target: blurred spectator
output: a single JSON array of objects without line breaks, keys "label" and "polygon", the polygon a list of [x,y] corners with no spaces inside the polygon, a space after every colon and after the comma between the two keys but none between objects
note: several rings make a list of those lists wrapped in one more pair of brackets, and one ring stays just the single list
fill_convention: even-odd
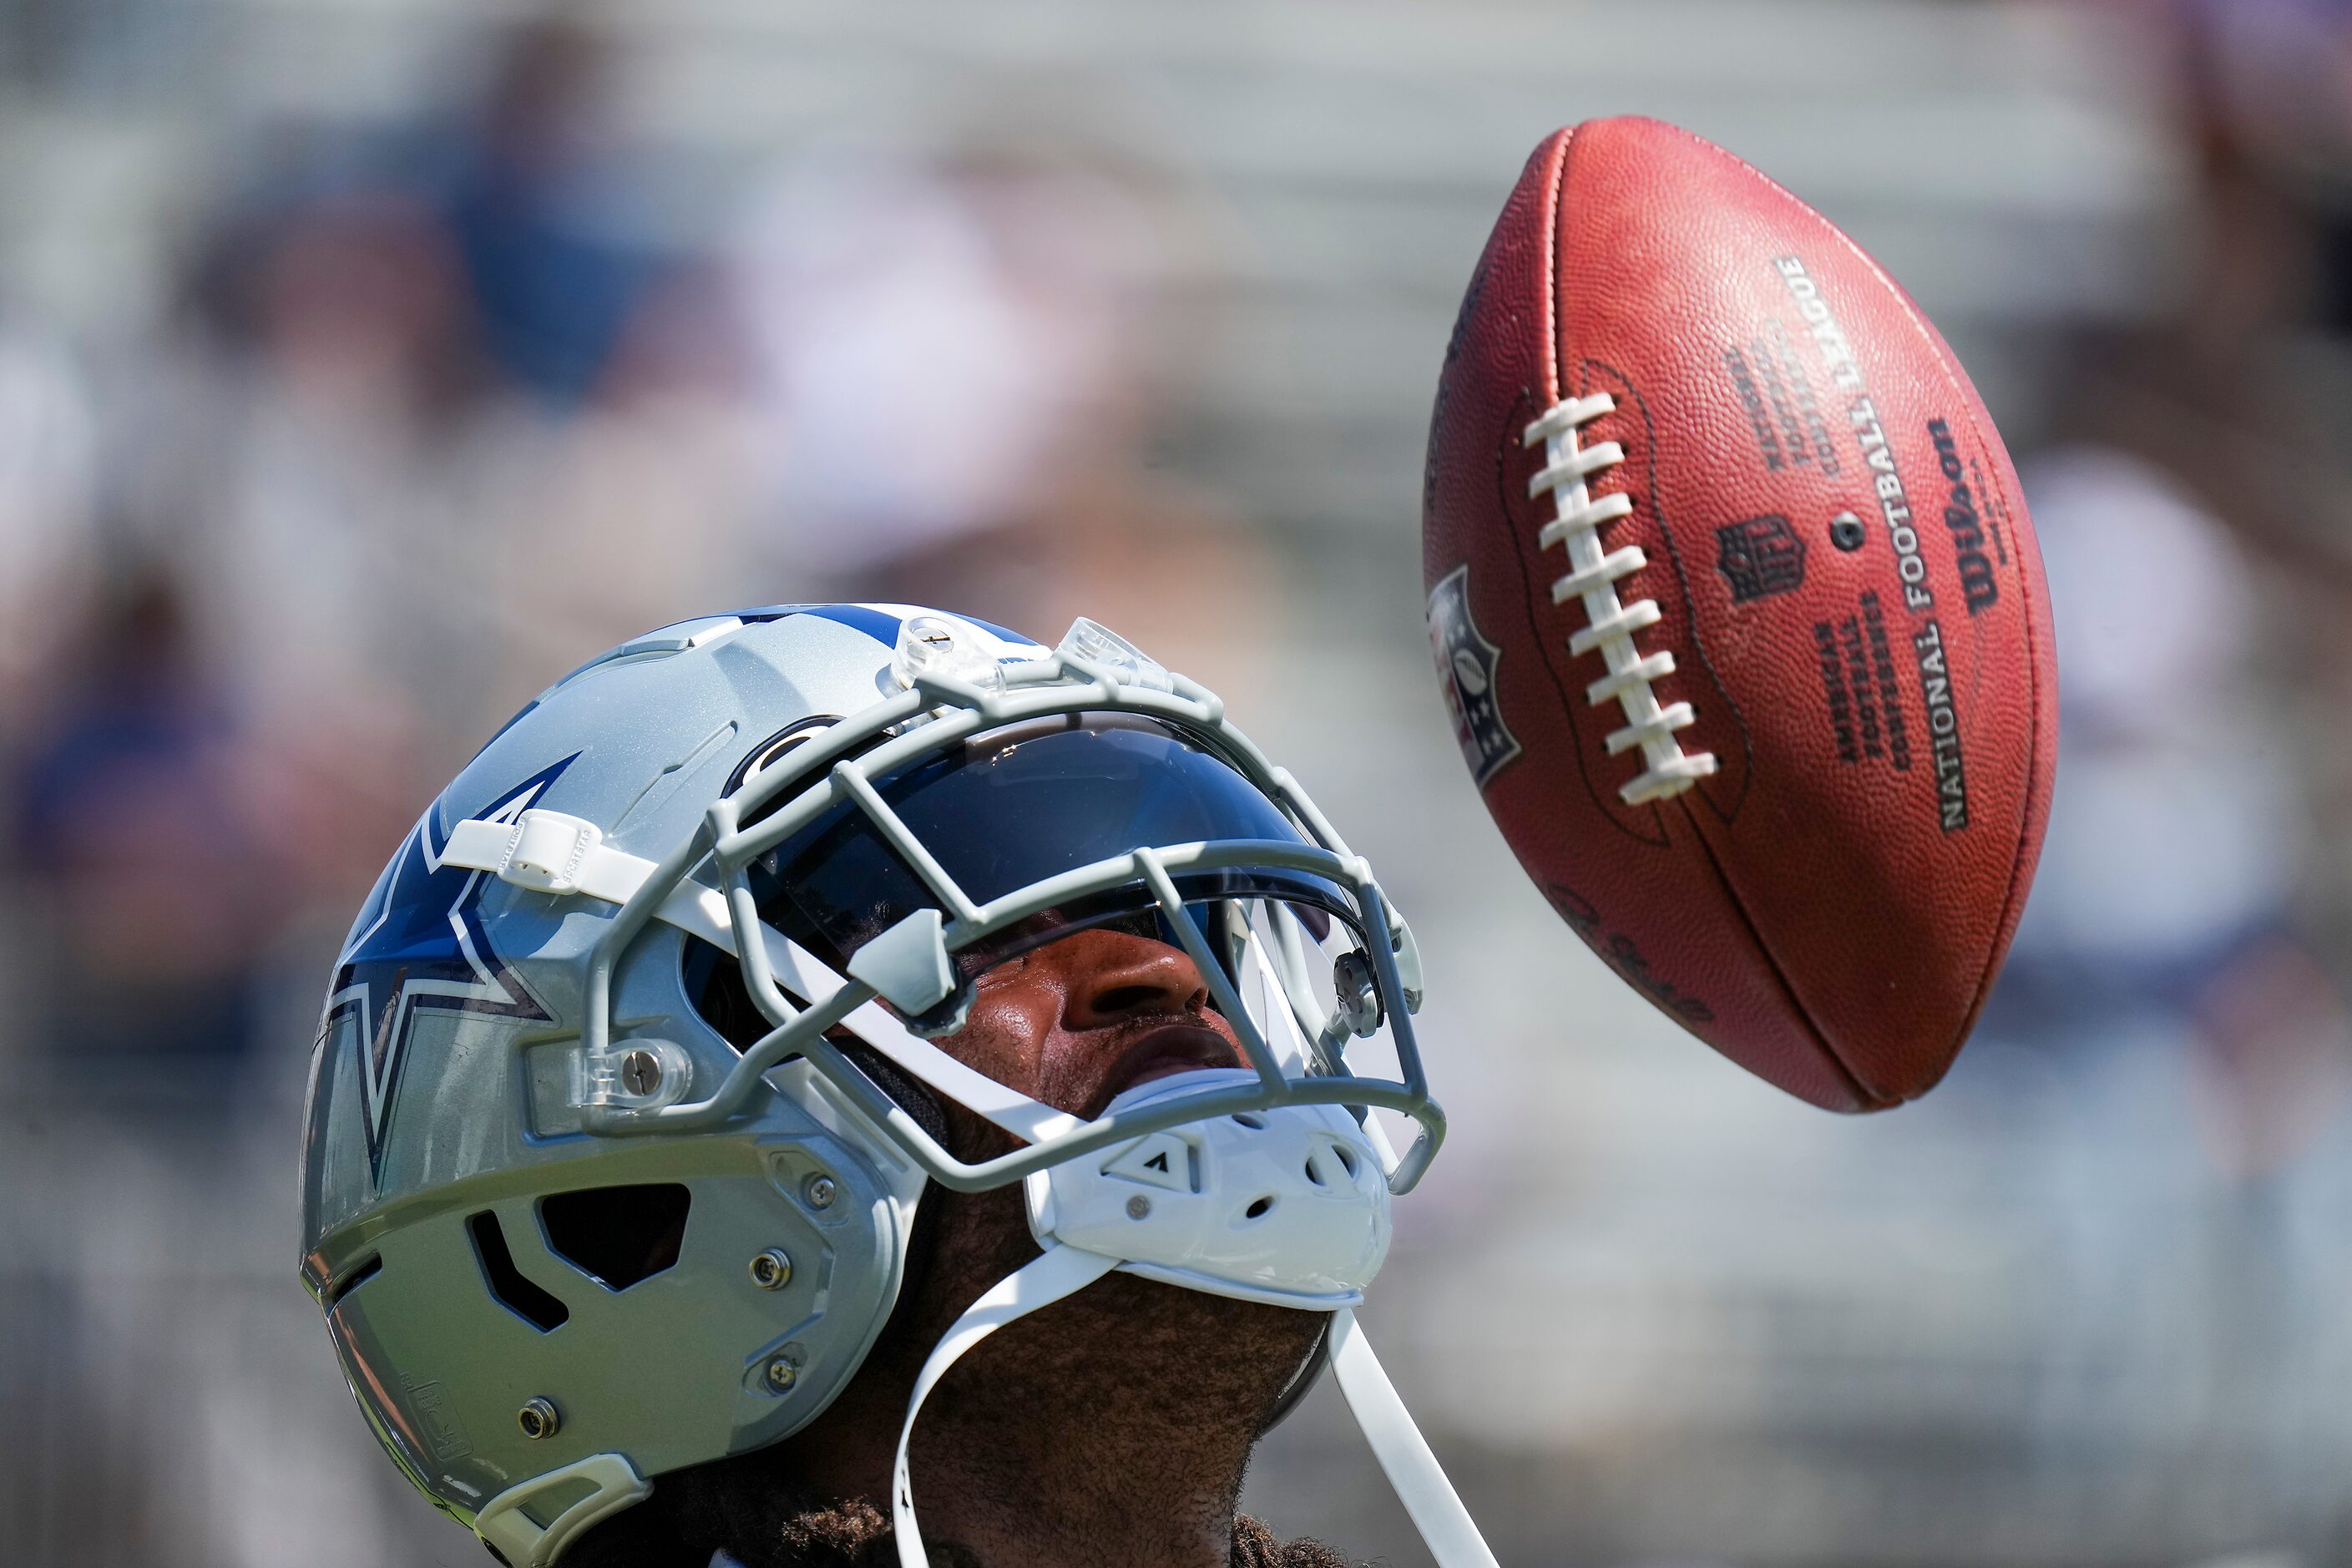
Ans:
[{"label": "blurred spectator", "polygon": [[733,393],[731,357],[720,343],[708,293],[677,287],[640,312],[594,400],[561,424],[512,422],[500,429],[475,505],[500,653],[475,682],[509,710],[583,660],[648,628],[699,615],[807,595],[805,584],[759,546],[750,476],[756,464],[755,432]]},{"label": "blurred spectator", "polygon": [[589,395],[611,361],[655,269],[639,230],[641,216],[632,183],[615,160],[606,115],[612,62],[601,35],[578,19],[551,16],[521,27],[504,44],[486,100],[471,111],[449,148],[442,200],[490,357],[517,385],[557,408],[571,407]]},{"label": "blurred spectator", "polygon": [[2185,1015],[2200,976],[2280,924],[2297,869],[2295,794],[2254,668],[2260,594],[2232,535],[2161,468],[2111,447],[2066,447],[2028,467],[2027,482],[2061,637],[2061,756],[2053,824],[2001,1000],[2012,1016],[2029,1006],[2064,1030],[2153,1005]]},{"label": "blurred spectator", "polygon": [[[2352,1269],[2352,36],[2342,0],[2107,0],[2118,26],[2044,3],[1814,5],[1625,8],[1606,29],[1524,5],[1371,8],[1341,28],[1178,9],[631,6],[625,36],[551,4],[490,24],[464,7],[0,0],[9,204],[0,226],[0,1058],[257,1088],[238,1108],[131,1121],[104,1095],[16,1097],[0,1121],[1,1562],[41,1564],[468,1562],[478,1552],[381,1465],[286,1274],[291,1098],[331,951],[392,844],[483,735],[551,678],[617,638],[678,616],[756,601],[848,595],[943,601],[1048,638],[1086,612],[1224,692],[1383,867],[1449,979],[1425,1023],[1457,1132],[1384,1282],[1372,1329],[1447,1446],[1507,1561],[2131,1563],[2278,1542],[2348,1494]],[[1913,284],[1972,363],[2006,331],[2051,343],[2053,299],[2113,324],[2138,306],[2117,246],[2192,252],[2173,311],[2084,346],[2058,429],[2032,428],[1995,372],[1985,382],[2027,468],[2058,605],[2065,730],[2057,820],[2008,984],[1946,1089],[1889,1119],[1832,1123],[1741,1079],[1578,954],[1497,846],[1444,739],[1418,635],[1411,478],[1444,325],[1517,158],[1544,129],[1618,106],[1685,115],[1825,205]],[[1286,1524],[1375,1556],[1404,1532],[1353,1440],[1320,1444],[1314,1401],[1269,1446]],[[183,220],[209,226],[196,310],[164,320],[39,295],[42,270],[142,271]],[[2170,122],[2138,100],[2134,49],[2171,36],[2187,108]],[[1954,294],[1950,257],[1982,254],[2013,274]],[[844,112],[879,132],[854,148],[824,139]],[[2015,275],[2093,268],[2077,293]],[[1003,74],[1045,48],[1071,75]],[[1228,223],[1265,264],[1240,277]]]},{"label": "blurred spectator", "polygon": [[19,851],[45,910],[46,963],[40,971],[44,1019],[32,1037],[69,1081],[93,1077],[131,1089],[142,1076],[169,1089],[197,1084],[207,1071],[215,1092],[227,1091],[230,1064],[252,1043],[252,968],[267,926],[268,872],[247,818],[233,730],[223,696],[195,662],[176,588],[166,578],[143,573],[118,584],[40,721],[17,788]]},{"label": "blurred spectator", "polygon": [[481,100],[361,134],[272,136],[263,177],[215,215],[177,352],[120,386],[114,417],[124,512],[143,547],[175,563],[194,638],[224,681],[282,811],[317,826],[290,870],[324,909],[345,902],[465,753],[545,681],[599,647],[653,625],[760,595],[729,543],[741,467],[708,310],[684,270],[657,268],[631,226],[639,206],[606,132],[607,49],[586,24],[553,16],[499,35]]},{"label": "blurred spectator", "polygon": [[2352,14],[2341,5],[2189,3],[2175,12],[2181,108],[2196,163],[2187,261],[2178,311],[2085,348],[2055,445],[2025,472],[2059,629],[2062,731],[2057,793],[2041,871],[1986,1032],[2040,1044],[2061,1064],[2070,1114],[2048,1153],[2065,1273],[2041,1403],[2053,1454],[2080,1451],[2079,1415],[2107,1380],[2137,1437],[2174,1466],[2231,1463],[2295,1496],[2352,1452],[2329,1379],[2352,1373],[2352,1326],[2323,1307],[2345,1280],[2346,1237],[2311,1221],[2340,1192],[2352,1119],[2352,1016],[2345,1001],[2345,849],[2352,795],[2338,697],[2352,690],[2352,468],[2339,455],[2347,282],[2328,237],[2343,227],[2336,188],[2352,160],[2341,86],[2352,51]]},{"label": "blurred spectator", "polygon": [[0,313],[0,756],[25,719],[63,638],[75,626],[95,585],[94,512],[99,433],[84,376],[68,353],[7,313]]},{"label": "blurred spectator", "polygon": [[795,598],[837,595],[954,605],[1054,641],[1078,613],[1104,621],[1166,661],[1238,697],[1262,668],[1273,558],[1211,499],[1151,467],[1148,453],[1181,352],[1181,321],[1169,290],[1202,226],[1175,179],[1153,158],[1112,155],[1112,138],[1042,126],[1041,88],[1017,110],[1009,89],[929,151],[834,148],[788,166],[756,208],[735,257],[777,574]]},{"label": "blurred spectator", "polygon": [[488,547],[472,501],[484,468],[479,345],[451,238],[430,207],[389,189],[364,188],[304,199],[251,224],[214,287],[209,331],[194,338],[146,396],[156,439],[134,449],[146,470],[135,484],[144,535],[173,563],[188,591],[191,629],[257,738],[281,752],[312,758],[345,805],[387,796],[403,824],[414,818],[423,784],[484,721],[478,673],[490,644]]}]

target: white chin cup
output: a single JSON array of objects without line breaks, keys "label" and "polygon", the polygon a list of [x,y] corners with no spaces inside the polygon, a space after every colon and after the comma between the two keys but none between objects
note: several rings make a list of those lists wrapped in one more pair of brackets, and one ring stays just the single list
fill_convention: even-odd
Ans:
[{"label": "white chin cup", "polygon": [[[1290,1105],[1181,1125],[1051,1166],[1024,1179],[1031,1225],[1043,1254],[982,1295],[944,1335],[919,1374],[901,1428],[893,1473],[892,1509],[898,1568],[925,1568],[929,1561],[915,1510],[908,1453],[923,1401],[958,1359],[1003,1325],[1064,1299],[1117,1268],[1219,1296],[1330,1313],[1331,1364],[1342,1394],[1440,1568],[1496,1568],[1496,1561],[1354,1322],[1352,1310],[1384,1259],[1391,1235],[1389,1188],[1370,1138],[1341,1107]],[[1235,1068],[1177,1073],[1127,1091],[1112,1102],[1111,1112],[1139,1110],[1174,1093],[1255,1083],[1256,1074]]]},{"label": "white chin cup", "polygon": [[[1390,1194],[1381,1161],[1364,1129],[1340,1106],[1289,1105],[1182,1125],[1035,1172],[1024,1181],[1033,1233],[1043,1247],[1059,1244],[1122,1260],[1127,1271],[1212,1294],[1309,1310],[1329,1310],[1357,1305],[1385,1258],[1391,1234]],[[1255,1073],[1220,1068],[1174,1074],[1125,1091],[1112,1102],[1111,1111],[1137,1110],[1179,1093],[1255,1083]]]}]

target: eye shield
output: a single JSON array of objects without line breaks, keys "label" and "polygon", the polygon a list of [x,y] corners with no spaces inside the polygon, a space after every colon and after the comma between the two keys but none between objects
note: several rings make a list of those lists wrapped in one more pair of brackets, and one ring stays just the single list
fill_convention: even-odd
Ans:
[{"label": "eye shield", "polygon": [[[1228,841],[1307,846],[1294,824],[1232,767],[1162,724],[1090,713],[982,735],[873,781],[875,792],[949,879],[982,905],[1080,868],[1158,846]],[[938,900],[920,873],[855,802],[843,802],[760,858],[746,872],[761,918],[838,969],[847,969],[866,942]],[[1330,941],[1336,921],[1361,946],[1348,898],[1330,879],[1291,868],[1234,865],[1172,877],[1189,920],[1230,981],[1238,984],[1250,921],[1287,915],[1314,944]],[[1187,945],[1141,875],[1126,882],[1077,896],[955,951],[954,992],[915,1022],[922,1033],[946,1033],[961,1016],[971,979],[999,963],[1086,928],[1115,924],[1180,947]]]},{"label": "eye shield", "polygon": [[[900,690],[845,719],[807,721],[759,747],[689,837],[656,863],[605,846],[593,823],[527,810],[513,824],[458,823],[444,857],[543,892],[580,893],[620,905],[590,954],[581,1046],[583,1125],[605,1137],[715,1127],[745,1111],[775,1068],[802,1062],[887,1130],[931,1179],[963,1191],[996,1186],[1109,1144],[1187,1122],[1287,1104],[1392,1110],[1417,1123],[1420,1135],[1402,1159],[1382,1156],[1392,1191],[1410,1190],[1443,1141],[1444,1115],[1429,1096],[1411,1023],[1421,984],[1412,939],[1363,861],[1348,850],[1301,789],[1225,720],[1220,700],[1085,621],[1045,658],[980,658],[911,621],[894,673]],[[958,1026],[973,976],[1007,957],[1092,925],[1148,921],[1153,934],[1187,952],[1255,1077],[1084,1122],[987,1078],[929,1042]],[[656,919],[699,937],[738,960],[745,994],[767,1026],[710,1085],[675,1043],[621,1037],[612,1016],[612,975],[624,952]],[[827,1036],[841,1026],[901,1069],[1013,1133],[1026,1147],[968,1164],[943,1148]],[[1399,1077],[1358,1076],[1345,1058],[1351,1041],[1378,1036],[1394,1049]],[[632,1052],[660,1058],[659,1097],[625,1093]]]}]

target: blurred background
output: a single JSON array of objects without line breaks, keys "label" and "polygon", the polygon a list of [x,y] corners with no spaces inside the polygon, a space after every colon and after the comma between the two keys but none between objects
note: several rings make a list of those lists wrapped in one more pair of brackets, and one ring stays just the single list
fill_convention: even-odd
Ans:
[{"label": "blurred background", "polygon": [[[1082,609],[1210,684],[1303,777],[1413,916],[1433,981],[1424,1031],[1457,1134],[1401,1226],[1367,1325],[1501,1554],[1512,1564],[2352,1564],[2352,5],[2343,0],[1684,0],[1102,4],[1097,0],[628,0],[536,10],[475,0],[0,0],[0,1561],[14,1568],[476,1564],[481,1549],[408,1492],[366,1434],[294,1271],[298,1098],[327,962],[399,834],[488,731],[556,675],[628,633],[708,610],[838,595],[938,601],[1053,637]],[[1461,286],[1528,148],[1556,124],[1632,110],[1677,120],[1753,160],[1848,227],[1913,290],[1962,353],[2025,468],[2062,629],[2065,735],[2050,848],[2002,992],[1949,1080],[1926,1103],[1861,1122],[1806,1110],[1684,1037],[1584,952],[1517,870],[1461,768],[1427,664],[1418,573],[1418,471],[1433,381]],[[1266,1444],[1246,1501],[1277,1528],[1398,1566],[1427,1560],[1327,1386]]]}]

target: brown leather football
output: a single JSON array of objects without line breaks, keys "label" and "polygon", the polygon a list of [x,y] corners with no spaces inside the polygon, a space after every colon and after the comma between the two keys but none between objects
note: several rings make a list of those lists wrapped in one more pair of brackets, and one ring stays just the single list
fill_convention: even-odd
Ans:
[{"label": "brown leather football", "polygon": [[1505,207],[1465,295],[1437,390],[1424,484],[1424,563],[1432,647],[1465,758],[1502,833],[1557,910],[1629,984],[1718,1051],[1806,1101],[1838,1110],[1880,1109],[1922,1094],[1942,1077],[1973,1024],[2014,931],[2043,836],[2055,763],[2056,683],[2050,615],[2037,545],[2013,468],[1981,402],[1948,346],[1905,292],[1838,228],[1743,161],[1657,121],[1620,117],[1558,132],[1536,150]]}]

